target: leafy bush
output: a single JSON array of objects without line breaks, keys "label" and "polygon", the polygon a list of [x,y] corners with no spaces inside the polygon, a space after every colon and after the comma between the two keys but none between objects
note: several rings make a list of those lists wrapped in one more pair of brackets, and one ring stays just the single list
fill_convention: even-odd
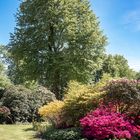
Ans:
[{"label": "leafy bush", "polygon": [[101,140],[106,138],[110,139],[109,138],[113,139],[114,138],[122,139],[126,138],[127,139],[131,139],[137,132],[138,131],[136,127],[133,122],[134,121],[130,119],[129,120],[127,116],[119,113],[116,113],[115,108],[102,106],[103,107],[98,108],[90,113],[85,117],[80,120],[81,125],[83,129],[83,132],[86,137],[90,139],[96,139]]},{"label": "leafy bush", "polygon": [[35,120],[40,118],[37,112],[37,109],[41,106],[48,103],[48,102],[53,101],[55,97],[54,94],[47,90],[46,88],[40,87],[32,92],[32,91],[22,86],[10,86],[10,87],[5,89],[5,92],[4,92],[2,97],[1,100],[2,105],[7,107],[9,108],[11,112],[11,116],[10,116],[14,123],[17,122],[30,122],[35,119]]},{"label": "leafy bush", "polygon": [[91,109],[95,109],[98,105],[100,99],[104,96],[104,92],[102,92],[102,88],[106,85],[107,81],[111,78],[107,75],[101,79],[101,81],[94,85],[93,86],[89,85],[84,85],[80,83],[73,81],[70,82],[68,86],[67,93],[64,99],[64,104],[65,102],[64,108],[64,112],[65,118],[64,116],[65,122],[66,122],[68,126],[73,126],[78,124],[79,126],[79,119],[87,114]]},{"label": "leafy bush", "polygon": [[81,130],[78,128],[69,128],[65,129],[52,129],[48,131],[47,130],[45,136],[46,140],[47,140],[87,140],[83,138],[83,139],[82,138],[81,134]]},{"label": "leafy bush", "polygon": [[27,89],[22,86],[12,86],[7,89],[5,89],[5,91],[2,98],[1,97],[2,105],[3,105],[9,108],[11,112],[11,117],[14,123],[15,122],[22,122],[27,121],[28,117],[28,109],[29,111],[28,102],[28,98],[31,93],[31,91]]},{"label": "leafy bush", "polygon": [[54,94],[49,90],[46,88],[42,86],[38,86],[35,90],[33,90],[28,99],[29,111],[29,116],[30,114],[28,121],[30,122],[33,120],[31,119],[38,120],[38,118],[40,118],[38,115],[38,108],[39,108],[44,105],[50,103],[50,102],[55,100],[56,99]]},{"label": "leafy bush", "polygon": [[47,131],[52,128],[54,127],[48,122],[39,122],[33,121],[32,123],[33,127],[33,131],[34,129],[37,133],[37,135],[43,137],[46,132]]},{"label": "leafy bush", "polygon": [[47,105],[45,105],[38,109],[40,110],[37,112],[47,120],[51,121],[52,124],[56,126],[54,127],[60,127],[58,126],[62,124],[62,117],[61,119],[62,111],[64,106],[64,102],[62,101],[55,100],[54,102],[51,102]]},{"label": "leafy bush", "polygon": [[131,114],[135,113],[134,114],[138,113],[139,115],[140,111],[140,82],[135,80],[120,79],[118,80],[114,80],[109,82],[107,86],[105,87],[106,95],[104,99],[105,104],[106,103],[111,102],[115,104],[118,108],[118,111],[123,113],[123,112]]}]

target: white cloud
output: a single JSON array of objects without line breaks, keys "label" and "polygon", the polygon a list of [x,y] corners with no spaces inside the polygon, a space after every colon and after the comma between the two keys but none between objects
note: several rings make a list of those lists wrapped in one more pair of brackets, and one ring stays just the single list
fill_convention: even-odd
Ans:
[{"label": "white cloud", "polygon": [[125,28],[130,29],[134,31],[136,31],[140,32],[140,9],[137,9],[130,11],[125,14],[123,18],[123,22],[125,23],[123,23],[125,26]]},{"label": "white cloud", "polygon": [[138,71],[140,71],[140,61],[137,59],[130,59],[128,62],[130,67],[135,70]]}]

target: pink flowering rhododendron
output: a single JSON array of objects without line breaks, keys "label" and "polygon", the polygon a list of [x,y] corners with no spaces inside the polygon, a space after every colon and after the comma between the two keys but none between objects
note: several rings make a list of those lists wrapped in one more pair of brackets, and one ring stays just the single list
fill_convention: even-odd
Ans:
[{"label": "pink flowering rhododendron", "polygon": [[119,138],[117,139],[125,138],[130,139],[136,134],[137,130],[133,122],[133,120],[129,119],[128,118],[126,115],[115,112],[115,110],[109,107],[107,107],[101,106],[103,107],[98,108],[90,113],[85,117],[80,120],[80,123],[83,129],[83,132],[86,137],[90,139],[94,139],[102,140],[106,138]]}]

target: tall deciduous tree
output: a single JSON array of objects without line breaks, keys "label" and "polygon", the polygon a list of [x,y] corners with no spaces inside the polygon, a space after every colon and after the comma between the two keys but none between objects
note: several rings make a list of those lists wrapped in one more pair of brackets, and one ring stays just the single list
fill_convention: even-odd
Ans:
[{"label": "tall deciduous tree", "polygon": [[100,77],[104,74],[102,73],[107,73],[111,75],[113,77],[121,77],[119,78],[127,77],[129,79],[135,79],[136,72],[134,71],[129,67],[127,59],[123,58],[125,57],[121,55],[107,55],[105,58],[103,63],[102,68],[98,73],[99,73],[99,77]]},{"label": "tall deciduous tree", "polygon": [[11,57],[13,61],[13,68],[16,72],[17,76],[15,77],[20,77],[20,81],[29,80],[33,80],[37,81],[42,84],[46,85],[56,94],[57,98],[61,98],[63,90],[69,80],[76,80],[85,83],[89,81],[93,73],[98,69],[99,69],[102,62],[102,55],[105,49],[106,39],[99,27],[99,23],[97,18],[91,9],[88,0],[26,0],[21,3],[19,12],[17,14],[17,25],[14,32],[11,36],[11,40],[10,47]]}]

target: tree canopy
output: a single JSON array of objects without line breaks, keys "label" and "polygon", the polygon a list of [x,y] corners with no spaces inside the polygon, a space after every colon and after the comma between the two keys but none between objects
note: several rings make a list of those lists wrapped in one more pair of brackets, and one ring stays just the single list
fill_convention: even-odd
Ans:
[{"label": "tree canopy", "polygon": [[11,34],[10,50],[12,62],[11,68],[12,68],[11,72],[14,71],[15,75],[15,79],[20,83],[27,80],[34,80],[38,82],[43,85],[48,86],[56,95],[58,99],[62,97],[62,92],[67,84],[68,80],[76,80],[80,82],[86,83],[93,78],[93,74],[94,74],[96,70],[100,69],[102,62],[102,57],[104,53],[105,49],[106,41],[106,37],[103,33],[99,26],[99,22],[94,12],[90,9],[90,5],[88,0],[35,0],[26,0],[21,3],[20,8],[17,14],[17,25],[13,34]]},{"label": "tree canopy", "polygon": [[121,55],[116,54],[118,55],[113,55],[109,54],[108,56],[107,54],[102,65],[102,68],[99,72],[99,76],[101,76],[105,73],[109,74],[113,77],[118,77],[122,78],[123,77],[127,77],[129,79],[134,79],[136,75],[136,72],[129,67],[127,59],[123,58],[125,57]]}]

